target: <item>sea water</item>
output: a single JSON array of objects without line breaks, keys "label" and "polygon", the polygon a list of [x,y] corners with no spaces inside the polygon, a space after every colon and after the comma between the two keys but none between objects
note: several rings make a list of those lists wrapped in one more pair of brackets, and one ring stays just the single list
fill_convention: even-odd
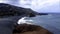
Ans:
[{"label": "sea water", "polygon": [[52,13],[48,15],[44,15],[33,17],[27,19],[31,19],[34,20],[34,24],[38,25],[54,33],[55,34],[60,34],[60,14],[58,13]]}]

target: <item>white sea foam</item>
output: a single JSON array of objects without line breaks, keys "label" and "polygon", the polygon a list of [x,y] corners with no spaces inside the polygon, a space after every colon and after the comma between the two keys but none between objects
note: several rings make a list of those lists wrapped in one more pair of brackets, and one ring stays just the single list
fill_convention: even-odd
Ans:
[{"label": "white sea foam", "polygon": [[29,17],[21,17],[23,18],[19,19],[17,23],[20,24],[33,24],[33,20],[29,19],[31,20],[25,19]]}]

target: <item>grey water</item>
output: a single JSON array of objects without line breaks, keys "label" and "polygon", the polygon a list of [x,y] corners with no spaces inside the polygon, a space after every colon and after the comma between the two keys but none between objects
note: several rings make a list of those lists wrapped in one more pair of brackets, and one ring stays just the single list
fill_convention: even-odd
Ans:
[{"label": "grey water", "polygon": [[43,15],[34,17],[28,18],[34,20],[34,24],[38,25],[46,29],[55,34],[60,34],[60,14],[58,13],[54,13],[47,15]]}]

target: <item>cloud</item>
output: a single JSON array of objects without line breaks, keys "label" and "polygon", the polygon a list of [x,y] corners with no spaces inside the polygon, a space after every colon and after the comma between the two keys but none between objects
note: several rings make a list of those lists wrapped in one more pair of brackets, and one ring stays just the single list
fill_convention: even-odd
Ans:
[{"label": "cloud", "polygon": [[58,9],[59,5],[59,0],[34,0],[28,1],[30,0],[23,1],[25,0],[20,0],[20,2],[19,2],[21,7],[30,8],[38,12],[40,11],[41,12],[59,12],[59,7]]},{"label": "cloud", "polygon": [[1,0],[0,1],[0,3],[6,2],[7,1]]},{"label": "cloud", "polygon": [[[56,13],[60,13],[60,7],[59,3],[60,1],[58,0],[59,1],[55,0],[55,1],[50,2],[52,1],[47,2],[48,4],[43,5],[41,9],[40,7],[37,11],[44,12],[51,12]],[[44,6],[44,7],[43,8],[43,6]]]},{"label": "cloud", "polygon": [[54,5],[55,4],[59,2],[59,0],[47,0],[43,1],[45,0],[42,1],[38,0],[36,3],[33,1],[36,5],[32,4],[32,8],[31,6],[32,10],[34,7],[36,11],[37,8],[37,10],[43,8]]}]

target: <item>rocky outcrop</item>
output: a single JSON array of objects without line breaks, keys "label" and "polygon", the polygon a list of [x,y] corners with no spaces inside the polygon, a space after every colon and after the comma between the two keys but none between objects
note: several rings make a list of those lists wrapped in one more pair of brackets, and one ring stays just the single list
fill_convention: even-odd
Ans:
[{"label": "rocky outcrop", "polygon": [[19,24],[21,25],[17,25],[13,32],[13,34],[54,34],[49,31],[40,26],[36,25],[26,24]]}]

